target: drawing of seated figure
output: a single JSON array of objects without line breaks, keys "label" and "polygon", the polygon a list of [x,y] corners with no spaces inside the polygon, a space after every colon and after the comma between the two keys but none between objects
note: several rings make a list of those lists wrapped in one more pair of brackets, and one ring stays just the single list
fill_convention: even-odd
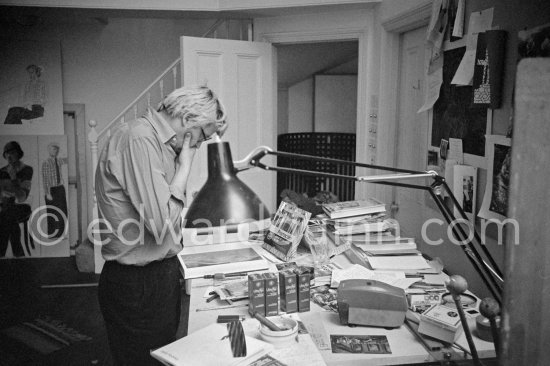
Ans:
[{"label": "drawing of seated figure", "polygon": [[26,69],[29,79],[22,88],[21,97],[21,105],[9,108],[8,112],[4,121],[4,124],[22,124],[22,120],[33,120],[44,116],[44,106],[46,103],[46,89],[45,82],[40,79],[43,71],[43,68],[34,64],[29,64]]}]

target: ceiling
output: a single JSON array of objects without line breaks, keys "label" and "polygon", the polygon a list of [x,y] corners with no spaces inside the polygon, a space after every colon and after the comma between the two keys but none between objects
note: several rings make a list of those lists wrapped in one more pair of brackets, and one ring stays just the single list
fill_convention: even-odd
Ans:
[{"label": "ceiling", "polygon": [[283,45],[277,45],[278,81],[279,88],[286,88],[304,80],[318,73],[325,73],[336,67],[351,61],[351,65],[352,73],[357,73],[357,69],[353,62],[357,60],[358,52],[358,41],[347,41],[345,42],[333,42],[311,43]]}]

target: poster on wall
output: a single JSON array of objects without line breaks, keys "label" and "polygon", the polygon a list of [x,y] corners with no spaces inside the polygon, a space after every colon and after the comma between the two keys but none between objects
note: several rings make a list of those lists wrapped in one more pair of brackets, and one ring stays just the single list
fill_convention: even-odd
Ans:
[{"label": "poster on wall", "polygon": [[40,205],[40,193],[39,180],[37,136],[10,136],[0,135],[0,148],[2,152],[2,161],[0,168],[0,258],[11,258],[40,257],[40,245],[32,238],[35,231],[30,222],[32,214]]},{"label": "poster on wall", "polygon": [[455,74],[465,52],[465,47],[452,49],[444,52],[443,76],[443,83],[440,90],[440,95],[434,106],[432,115],[431,142],[431,147],[438,147],[443,139],[447,140],[450,138],[462,139],[464,154],[468,154],[483,157],[485,156],[485,136],[489,119],[487,109],[476,108],[472,106],[472,86],[459,86],[451,84],[452,79]]},{"label": "poster on wall", "polygon": [[[69,238],[69,227],[70,219],[68,213],[68,161],[67,136],[62,135],[38,136],[38,155],[40,190],[41,205],[43,208],[40,214],[45,214],[44,218],[35,223],[39,229],[37,240],[42,241],[41,252],[41,257],[62,257],[70,255]],[[74,220],[74,224],[77,224],[77,220]]]},{"label": "poster on wall", "polygon": [[64,135],[61,60],[60,42],[55,42],[20,40],[3,40],[0,44],[0,64],[2,65],[0,73],[0,135]]},{"label": "poster on wall", "polygon": [[508,195],[510,179],[511,145],[511,139],[504,136],[496,135],[487,135],[487,157],[488,161],[487,180],[483,201],[478,216],[482,218],[503,220],[506,218],[508,206]]},{"label": "poster on wall", "polygon": [[67,145],[66,136],[1,135],[0,140],[3,162],[0,166],[0,233],[0,258],[57,257],[70,255],[68,236],[68,227],[66,185],[68,180],[67,159]]},{"label": "poster on wall", "polygon": [[[453,193],[461,207],[469,220],[474,226],[475,222],[476,205],[477,199],[476,195],[477,189],[477,168],[472,166],[464,165],[454,165],[453,186]],[[460,212],[455,208],[454,214],[456,218],[461,218]]]}]

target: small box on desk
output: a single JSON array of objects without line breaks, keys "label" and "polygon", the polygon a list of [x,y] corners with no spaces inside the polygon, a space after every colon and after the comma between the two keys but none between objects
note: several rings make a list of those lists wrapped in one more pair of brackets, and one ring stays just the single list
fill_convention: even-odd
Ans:
[{"label": "small box on desk", "polygon": [[298,312],[305,312],[310,310],[310,282],[311,274],[307,272],[301,272],[300,270],[296,270],[297,286],[297,302]]},{"label": "small box on desk", "polygon": [[278,278],[276,273],[271,272],[267,272],[263,274],[265,281],[265,308],[266,316],[273,316],[278,314],[279,300],[278,287]]},{"label": "small box on desk", "polygon": [[421,314],[419,327],[418,329],[419,333],[441,340],[448,343],[454,343],[461,334],[463,330],[459,315],[456,308],[450,307],[443,305],[434,305]]},{"label": "small box on desk", "polygon": [[284,270],[279,272],[280,303],[281,311],[288,313],[297,312],[297,285],[296,281],[297,279],[296,275],[293,270]]},{"label": "small box on desk", "polygon": [[265,280],[262,273],[254,273],[248,275],[248,282],[249,304],[249,312],[252,316],[256,312],[257,312],[264,316],[266,315],[265,283]]}]

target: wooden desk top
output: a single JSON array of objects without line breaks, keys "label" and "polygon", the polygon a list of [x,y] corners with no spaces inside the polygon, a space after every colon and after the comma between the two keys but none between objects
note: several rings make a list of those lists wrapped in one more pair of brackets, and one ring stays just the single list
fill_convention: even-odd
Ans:
[{"label": "wooden desk top", "polygon": [[[361,326],[351,327],[341,325],[337,313],[326,311],[312,302],[310,312],[298,313],[299,317],[307,328],[321,326],[327,333],[326,337],[331,334],[360,335],[385,335],[389,342],[392,354],[356,354],[334,353],[329,349],[320,351],[327,365],[341,366],[364,365],[367,360],[369,365],[389,365],[437,361],[424,347],[406,325],[393,329]],[[218,314],[237,314],[247,319],[251,318],[248,312],[248,300],[234,302],[232,307],[218,299],[207,304],[204,295],[209,286],[212,285],[212,280],[196,279],[188,282],[190,297],[190,305],[188,327],[188,334],[204,327],[216,321]],[[495,357],[494,347],[492,343],[481,340],[476,335],[475,322],[469,322],[470,327],[480,358]],[[333,259],[341,266],[344,267],[351,264],[343,254]],[[463,333],[456,342],[466,349],[470,349]],[[463,352],[457,349],[455,357],[463,358]],[[273,265],[272,271],[277,271]]]}]

